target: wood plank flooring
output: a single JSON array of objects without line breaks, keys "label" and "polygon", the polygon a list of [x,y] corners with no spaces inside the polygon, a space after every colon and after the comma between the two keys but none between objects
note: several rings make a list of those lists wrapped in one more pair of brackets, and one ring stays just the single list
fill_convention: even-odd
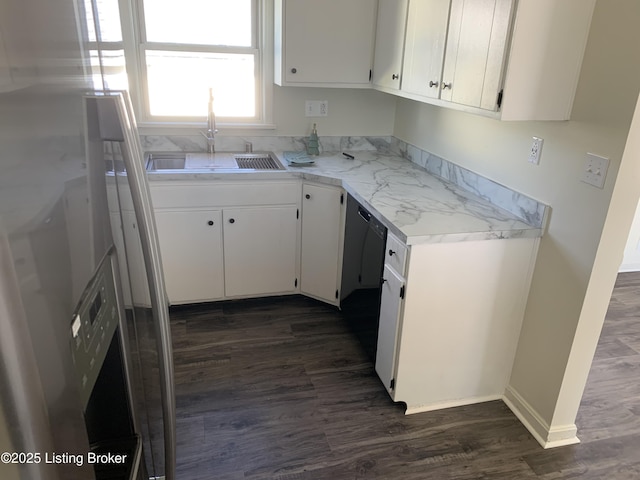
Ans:
[{"label": "wood plank flooring", "polygon": [[259,479],[289,480],[398,479],[520,480],[591,479],[626,480],[640,477],[640,274],[620,274],[577,422],[582,444],[544,451],[501,401],[407,416],[401,404],[393,404],[376,376],[369,358],[348,327],[344,313],[315,301],[298,296],[220,303],[172,309],[178,421],[178,480],[218,479],[222,480]]}]

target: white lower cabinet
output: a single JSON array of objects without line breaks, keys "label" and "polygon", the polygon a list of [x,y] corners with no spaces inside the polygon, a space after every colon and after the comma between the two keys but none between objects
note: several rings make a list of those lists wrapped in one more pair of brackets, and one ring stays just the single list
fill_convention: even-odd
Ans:
[{"label": "white lower cabinet", "polygon": [[[387,254],[385,265],[376,366],[377,372],[394,401],[406,402],[408,414],[502,398],[508,382],[519,336],[539,239],[512,239],[411,245],[408,250],[406,264],[397,243],[393,247],[390,236],[387,242]],[[406,269],[404,279],[391,265]]]},{"label": "white lower cabinet", "polygon": [[389,265],[384,265],[383,280],[381,295],[381,303],[375,369],[383,384],[393,397],[393,393],[395,380],[396,360],[399,328],[404,294],[404,278],[400,277]]},{"label": "white lower cabinet", "polygon": [[171,304],[183,304],[225,299],[296,293],[297,289],[299,246],[299,216],[300,182],[256,182],[152,182],[151,187],[167,293]]},{"label": "white lower cabinet", "polygon": [[296,271],[298,210],[295,205],[246,208],[228,208],[223,211],[224,264],[225,268],[225,297],[257,296],[291,292],[296,289]]},{"label": "white lower cabinet", "polygon": [[301,270],[301,283],[300,288],[302,293],[334,305],[339,305],[343,239],[344,223],[344,191],[340,188],[307,184],[303,184],[302,195]]},{"label": "white lower cabinet", "polygon": [[220,210],[197,210],[193,211],[175,210],[160,210],[155,213],[167,294],[172,304],[187,303],[220,299],[224,296],[224,287],[222,243],[222,214]]}]

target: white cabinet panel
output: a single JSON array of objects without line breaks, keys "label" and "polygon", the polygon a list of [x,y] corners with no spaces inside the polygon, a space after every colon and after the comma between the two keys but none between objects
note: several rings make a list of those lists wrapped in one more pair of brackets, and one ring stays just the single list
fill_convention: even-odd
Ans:
[{"label": "white cabinet panel", "polygon": [[229,208],[223,211],[223,230],[225,277],[225,293],[226,297],[255,296],[291,292],[295,291],[297,245],[297,206],[288,206]]},{"label": "white cabinet panel", "polygon": [[449,28],[445,58],[441,99],[464,105],[493,110],[497,110],[497,101],[500,88],[513,0],[479,0],[472,2],[461,0],[452,0]]},{"label": "white cabinet panel", "polygon": [[339,286],[340,276],[343,221],[343,192],[340,188],[303,184],[302,214],[301,259],[301,292],[335,305],[339,304]]},{"label": "white cabinet panel", "polygon": [[391,392],[395,386],[391,383],[395,377],[398,339],[398,333],[403,299],[400,297],[404,287],[404,280],[387,265],[385,265],[384,270],[381,297],[380,319],[378,335],[375,369],[386,389]]},{"label": "white cabinet panel", "polygon": [[189,211],[176,211],[162,210],[155,213],[159,238],[163,268],[167,293],[170,301],[173,304],[213,300],[222,298],[224,293],[222,242],[222,215],[219,210]]},{"label": "white cabinet panel", "polygon": [[388,265],[403,277],[405,274],[408,247],[396,237],[392,234],[388,232],[386,243],[385,260],[385,264]]},{"label": "white cabinet panel", "polygon": [[378,8],[373,75],[372,80],[374,85],[391,89],[399,90],[402,74],[402,65],[408,0],[380,0]]},{"label": "white cabinet panel", "polygon": [[377,0],[322,0],[277,0],[275,7],[275,56],[276,63],[275,82],[280,85],[314,85],[339,86],[351,85],[370,86],[369,77],[372,64],[376,7]]},{"label": "white cabinet panel", "polygon": [[449,14],[450,0],[411,0],[409,8],[409,14],[407,18],[407,25],[404,60],[402,90],[411,93],[434,98],[438,98],[440,94],[440,87],[447,34],[447,25]]}]

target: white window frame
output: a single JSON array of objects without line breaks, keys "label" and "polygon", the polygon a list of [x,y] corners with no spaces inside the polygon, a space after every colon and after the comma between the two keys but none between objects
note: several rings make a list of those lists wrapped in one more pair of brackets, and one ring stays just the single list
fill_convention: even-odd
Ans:
[{"label": "white window frame", "polygon": [[220,131],[231,130],[275,129],[273,122],[273,0],[252,0],[254,7],[255,22],[253,47],[214,47],[210,48],[188,44],[166,44],[149,42],[150,48],[144,43],[144,21],[142,7],[142,0],[119,0],[130,91],[138,122],[138,126],[141,134],[184,134],[185,129],[202,129],[206,124],[206,117],[154,117],[150,115],[148,102],[145,59],[144,50],[208,51],[230,53],[245,53],[249,50],[254,50],[256,58],[256,116],[250,119],[222,117],[217,118],[217,127]]}]

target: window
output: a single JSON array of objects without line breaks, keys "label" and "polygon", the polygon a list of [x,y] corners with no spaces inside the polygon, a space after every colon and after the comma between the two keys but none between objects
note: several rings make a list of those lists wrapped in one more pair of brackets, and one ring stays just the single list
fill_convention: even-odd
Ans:
[{"label": "window", "polygon": [[124,47],[118,7],[117,3],[101,0],[83,0],[84,23],[81,27],[85,43],[86,53],[88,57],[87,65],[89,70],[93,88],[97,90],[128,90],[128,84],[126,71]]},{"label": "window", "polygon": [[266,123],[268,119],[265,93],[267,82],[264,53],[264,11],[266,2],[255,0],[132,0],[138,13],[138,21],[132,25],[137,45],[128,51],[136,57],[137,75],[134,95],[139,97],[141,123],[190,123],[203,121],[207,115],[209,88],[213,91],[215,113],[219,124],[253,125]]}]

